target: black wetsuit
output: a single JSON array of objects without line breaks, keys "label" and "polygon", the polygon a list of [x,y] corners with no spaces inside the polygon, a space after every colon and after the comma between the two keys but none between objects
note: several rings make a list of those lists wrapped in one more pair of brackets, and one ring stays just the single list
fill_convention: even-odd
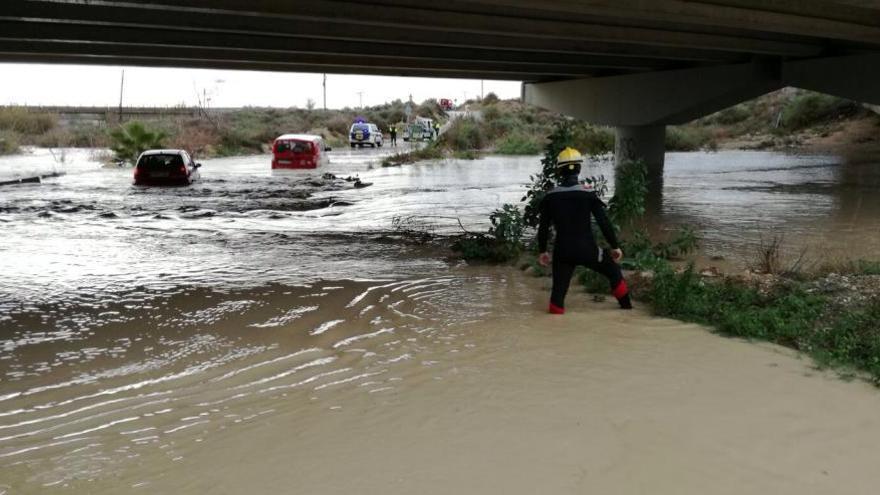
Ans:
[{"label": "black wetsuit", "polygon": [[594,239],[590,216],[594,217],[605,238],[613,249],[617,249],[619,245],[613,227],[607,217],[604,204],[591,189],[577,181],[577,176],[569,176],[562,184],[546,194],[540,205],[540,224],[538,234],[539,252],[546,252],[548,244],[550,226],[554,227],[556,234],[552,263],[553,283],[550,306],[550,313],[564,313],[564,302],[574,270],[580,264],[603,275],[609,279],[612,293],[624,308],[631,307],[627,287],[618,264],[613,261],[609,252],[598,247]]}]

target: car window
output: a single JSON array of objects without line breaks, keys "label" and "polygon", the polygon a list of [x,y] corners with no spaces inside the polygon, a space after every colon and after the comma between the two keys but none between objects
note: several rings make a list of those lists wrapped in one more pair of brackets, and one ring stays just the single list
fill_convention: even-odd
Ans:
[{"label": "car window", "polygon": [[290,144],[292,153],[311,153],[312,149],[312,143],[307,142],[303,141],[291,141]]},{"label": "car window", "polygon": [[142,156],[138,163],[138,167],[153,168],[157,169],[161,168],[178,167],[184,164],[183,159],[179,154],[155,154],[153,155],[146,155]]}]

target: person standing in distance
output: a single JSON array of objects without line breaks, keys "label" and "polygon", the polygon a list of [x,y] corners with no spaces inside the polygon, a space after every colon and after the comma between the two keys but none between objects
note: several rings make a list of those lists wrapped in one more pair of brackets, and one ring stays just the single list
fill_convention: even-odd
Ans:
[{"label": "person standing in distance", "polygon": [[[607,216],[605,206],[589,185],[583,184],[578,180],[584,158],[577,149],[566,148],[558,154],[557,163],[558,186],[547,193],[540,203],[540,219],[538,237],[540,254],[538,260],[543,267],[552,264],[553,282],[549,310],[553,314],[565,314],[564,302],[574,270],[579,264],[608,277],[612,293],[622,309],[631,309],[632,305],[628,289],[619,265],[623,257],[614,229]],[[612,249],[599,249],[593,236],[591,216],[595,219],[604,237]],[[554,228],[556,235],[552,257],[547,251],[550,226]]]},{"label": "person standing in distance", "polygon": [[391,141],[391,146],[396,146],[397,144],[397,129],[396,125],[392,125],[389,130]]}]

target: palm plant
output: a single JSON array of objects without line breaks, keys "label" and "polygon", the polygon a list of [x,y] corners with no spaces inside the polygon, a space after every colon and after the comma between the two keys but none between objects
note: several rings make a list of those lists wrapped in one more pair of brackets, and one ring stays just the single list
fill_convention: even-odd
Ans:
[{"label": "palm plant", "polygon": [[125,162],[134,163],[141,153],[149,149],[160,148],[163,146],[163,141],[169,136],[164,131],[158,130],[148,130],[141,122],[133,121],[112,130],[109,134],[112,140],[111,149],[115,154],[117,159]]}]

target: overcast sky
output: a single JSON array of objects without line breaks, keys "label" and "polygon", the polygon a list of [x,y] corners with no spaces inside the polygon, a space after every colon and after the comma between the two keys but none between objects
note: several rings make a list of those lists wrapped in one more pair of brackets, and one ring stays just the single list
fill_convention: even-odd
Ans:
[{"label": "overcast sky", "polygon": [[[232,107],[249,106],[304,107],[309,99],[313,99],[318,107],[322,106],[322,75],[286,73],[194,69],[173,69],[126,67],[123,101],[126,106],[155,106],[196,105],[198,94],[207,94],[213,107]],[[57,105],[118,106],[122,67],[20,64],[0,64],[0,105]],[[428,98],[447,98],[459,100],[480,96],[481,80],[411,78],[328,74],[327,79],[327,104],[329,108],[358,107],[362,97],[363,105],[376,105],[397,99],[406,100],[411,93],[416,103]],[[500,98],[514,98],[520,95],[520,82],[485,80],[483,86],[484,93],[495,92]]]}]

